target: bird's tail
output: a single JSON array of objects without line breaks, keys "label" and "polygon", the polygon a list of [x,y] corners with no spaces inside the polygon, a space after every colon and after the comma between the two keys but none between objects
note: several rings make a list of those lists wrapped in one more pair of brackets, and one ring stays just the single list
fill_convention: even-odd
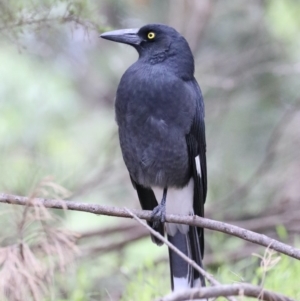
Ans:
[{"label": "bird's tail", "polygon": [[[203,276],[197,271],[188,264],[188,263],[172,250],[169,249],[170,268],[172,289],[174,291],[178,291],[183,290],[189,288],[196,287],[205,286],[205,280]],[[174,236],[168,235],[168,240],[176,247],[182,252],[195,262],[201,267],[203,267],[202,262],[201,250],[200,241],[198,236],[198,232],[196,227],[190,226],[188,232],[185,234],[183,234],[178,230]]]}]

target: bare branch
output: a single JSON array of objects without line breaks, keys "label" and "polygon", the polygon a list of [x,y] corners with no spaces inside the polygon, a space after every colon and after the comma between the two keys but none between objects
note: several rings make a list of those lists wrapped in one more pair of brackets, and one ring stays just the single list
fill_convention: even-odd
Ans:
[{"label": "bare branch", "polygon": [[159,233],[155,231],[149,226],[145,223],[140,220],[137,216],[128,210],[127,210],[130,215],[136,220],[146,228],[154,235],[164,242],[167,246],[175,252],[187,262],[192,266],[208,280],[213,286],[209,287],[195,288],[180,292],[174,292],[167,296],[157,300],[158,301],[178,301],[193,300],[201,298],[201,300],[208,298],[214,298],[222,296],[228,298],[228,300],[235,300],[232,296],[244,296],[255,297],[260,300],[271,301],[292,301],[292,299],[282,295],[266,290],[261,287],[246,284],[222,285],[209,274],[183,253],[173,245]]},{"label": "bare branch", "polygon": [[[298,259],[300,259],[300,250],[293,247],[261,234],[256,233],[230,224],[196,216],[166,215],[166,222],[191,225],[221,232],[238,237],[244,240],[264,246],[291,257]],[[14,204],[16,205],[43,206],[47,208],[72,210],[92,213],[102,215],[115,216],[129,218],[133,217],[123,208],[112,207],[95,204],[83,203],[68,201],[37,198],[31,199],[25,197],[5,194],[1,193],[0,196],[0,203]],[[151,211],[132,210],[133,213],[137,215],[140,219],[151,220]]]},{"label": "bare branch", "polygon": [[275,125],[269,136],[264,156],[260,164],[248,180],[236,189],[221,201],[219,203],[224,205],[222,206],[228,206],[228,202],[231,198],[235,200],[231,203],[237,203],[239,199],[246,197],[249,193],[252,188],[259,182],[258,179],[261,178],[269,172],[270,168],[273,166],[276,155],[276,146],[282,138],[284,131],[300,108],[300,104],[299,99],[296,104],[292,106],[288,107],[279,120]]},{"label": "bare branch", "polygon": [[118,225],[105,228],[103,228],[103,227],[87,231],[79,233],[78,241],[86,238],[90,238],[96,236],[101,237],[115,234],[116,233],[121,234],[119,233],[127,232],[131,232],[137,230],[138,226],[135,224],[126,224],[122,223],[124,224],[118,224]]},{"label": "bare branch", "polygon": [[[162,241],[172,250],[182,258],[190,265],[202,275],[209,281],[211,285],[220,285],[220,283],[212,276],[208,273],[195,262],[182,252],[166,239],[158,232],[154,230],[140,219],[133,213],[127,209],[125,210],[136,220],[142,225],[150,231],[154,236],[158,238]],[[236,301],[235,299],[228,297],[227,299],[230,301]]]},{"label": "bare branch", "polygon": [[154,230],[149,226],[145,223],[143,223],[139,217],[128,209],[125,210],[130,214],[131,218],[132,217],[151,232],[151,234],[152,234],[158,238],[163,242],[171,249],[181,257],[195,269],[201,274],[213,285],[218,285],[219,283],[209,274],[196,263],[196,262],[192,260],[177,248],[166,239],[158,232]]},{"label": "bare branch", "polygon": [[232,285],[221,285],[210,287],[195,288],[187,290],[180,292],[175,292],[156,300],[159,301],[176,301],[193,300],[207,298],[216,298],[222,296],[226,297],[233,296],[245,296],[257,298],[260,300],[269,301],[295,301],[290,298],[264,289],[260,287],[249,284],[234,284]]},{"label": "bare branch", "polygon": [[[205,254],[204,261],[204,266],[213,268],[215,266],[222,265],[226,259],[226,263],[230,263],[235,262],[239,260],[251,257],[252,253],[257,253],[259,252],[258,248],[260,247],[256,245],[251,246],[253,247],[246,246],[242,248],[241,249],[219,253],[217,252],[216,254],[212,253]],[[154,261],[154,266],[155,266],[168,261],[168,256],[164,255],[159,257]]]},{"label": "bare branch", "polygon": [[141,231],[134,232],[130,235],[121,241],[119,242],[115,242],[104,245],[93,247],[89,247],[81,248],[81,252],[80,256],[81,258],[86,256],[97,255],[100,253],[104,254],[105,253],[115,251],[119,251],[130,244],[143,238],[145,238],[145,231]]}]

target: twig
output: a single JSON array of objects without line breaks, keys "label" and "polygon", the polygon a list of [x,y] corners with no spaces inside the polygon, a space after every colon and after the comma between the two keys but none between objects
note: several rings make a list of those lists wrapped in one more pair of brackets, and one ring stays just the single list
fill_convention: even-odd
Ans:
[{"label": "twig", "polygon": [[25,19],[21,18],[18,20],[12,23],[5,24],[0,27],[0,32],[6,30],[12,29],[20,27],[34,25],[38,25],[57,22],[58,23],[63,23],[72,22],[81,26],[86,27],[97,28],[96,24],[95,24],[91,21],[87,21],[82,19],[78,16],[77,16],[69,14],[64,16],[42,17],[34,19],[34,18]]},{"label": "twig", "polygon": [[129,244],[146,237],[144,236],[146,236],[144,231],[139,231],[137,232],[133,232],[132,234],[121,241],[110,243],[106,245],[105,245],[90,247],[81,248],[81,252],[80,257],[83,257],[88,256],[101,254],[114,251],[121,251],[119,250],[125,247]]},{"label": "twig", "polygon": [[272,130],[267,143],[265,153],[263,158],[260,164],[248,180],[232,192],[219,203],[223,205],[228,207],[228,201],[231,199],[235,200],[231,203],[237,203],[238,200],[247,196],[251,189],[259,182],[258,179],[262,177],[269,171],[273,164],[276,156],[276,146],[282,138],[284,131],[300,108],[300,103],[298,100],[297,103],[293,106],[288,107],[281,117]]},{"label": "twig", "polygon": [[[256,233],[230,224],[196,216],[166,215],[166,222],[184,224],[205,228],[225,233],[235,236],[247,241],[261,245],[266,247],[270,246],[270,248],[278,252],[300,260],[300,250],[293,247],[261,234]],[[65,209],[86,212],[103,215],[123,217],[128,218],[133,218],[124,208],[110,207],[96,204],[82,203],[69,201],[46,199],[39,198],[31,199],[25,197],[5,194],[1,193],[0,196],[0,203],[3,203],[19,205],[27,205],[32,206],[39,205],[47,208],[60,209]],[[151,218],[151,211],[133,210],[131,211],[141,219],[150,220]]]},{"label": "twig", "polygon": [[125,209],[130,215],[132,217],[136,220],[142,225],[146,228],[155,236],[165,243],[167,246],[181,257],[195,269],[202,275],[213,285],[218,285],[219,283],[210,275],[195,262],[192,260],[177,248],[161,235],[161,234],[154,230],[140,219],[138,216],[131,211],[126,208]]},{"label": "twig", "polygon": [[[249,258],[253,253],[257,253],[259,247],[255,245],[251,247],[250,248],[245,246],[241,249],[221,253],[217,253],[215,254],[211,253],[205,254],[204,261],[203,261],[205,266],[208,267],[214,268],[214,266],[218,266],[223,264],[224,262],[228,263],[235,262],[242,259]],[[162,263],[164,263],[168,261],[168,257],[165,255],[159,257],[155,260],[153,265],[156,266]]]},{"label": "twig", "polygon": [[253,231],[265,231],[269,228],[274,228],[280,224],[284,224],[287,229],[289,229],[289,224],[290,224],[294,221],[299,221],[300,211],[297,207],[292,209],[287,211],[280,214],[272,215],[265,215],[260,217],[244,220],[233,221],[227,220],[228,223],[234,223],[236,226],[244,228],[250,229]]},{"label": "twig", "polygon": [[193,300],[201,298],[216,298],[222,296],[226,297],[233,296],[246,296],[250,297],[259,298],[259,300],[270,301],[296,301],[288,297],[264,289],[260,287],[249,284],[233,284],[231,285],[221,285],[210,287],[194,288],[180,292],[175,292],[157,300],[158,301],[176,301]]},{"label": "twig", "polygon": [[115,226],[104,228],[103,227],[87,231],[79,233],[78,241],[86,238],[90,238],[96,236],[101,237],[115,234],[115,233],[119,234],[125,232],[131,232],[136,230],[137,229],[137,225],[135,224],[120,224]]},{"label": "twig", "polygon": [[[203,269],[194,261],[187,256],[182,252],[166,239],[158,232],[154,230],[140,219],[133,213],[130,210],[126,209],[127,212],[137,221],[146,228],[155,236],[165,243],[168,247],[176,253],[182,258],[190,265],[202,275],[214,286],[220,285],[220,283],[216,280],[208,273]],[[235,301],[235,299],[228,298],[229,301]]]}]

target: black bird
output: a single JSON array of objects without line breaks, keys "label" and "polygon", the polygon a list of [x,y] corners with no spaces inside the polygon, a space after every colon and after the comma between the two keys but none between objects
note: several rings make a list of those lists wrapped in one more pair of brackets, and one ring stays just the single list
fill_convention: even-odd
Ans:
[{"label": "black bird", "polygon": [[[129,172],[132,183],[137,192],[143,210],[153,210],[150,226],[163,235],[166,230],[169,241],[201,266],[203,257],[204,243],[203,229],[185,225],[168,223],[164,224],[166,213],[204,216],[204,206],[207,189],[206,150],[204,114],[204,104],[200,88],[194,76],[194,59],[187,41],[174,29],[168,26],[160,24],[150,24],[138,29],[118,30],[104,33],[100,36],[105,39],[131,45],[138,51],[139,59],[129,67],[122,77],[117,90],[115,103],[116,119],[119,129],[119,138],[124,161]],[[172,289],[176,290],[205,285],[204,278],[173,251],[169,251]],[[159,245],[163,243],[152,235],[152,241]]]}]

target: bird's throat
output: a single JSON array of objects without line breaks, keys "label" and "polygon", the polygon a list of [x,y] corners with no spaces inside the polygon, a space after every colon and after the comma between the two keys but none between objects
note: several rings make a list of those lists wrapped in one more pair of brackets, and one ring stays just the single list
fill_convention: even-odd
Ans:
[{"label": "bird's throat", "polygon": [[150,64],[152,64],[152,65],[160,63],[166,60],[168,56],[168,51],[161,51],[163,52],[158,52],[151,55],[149,59]]}]

